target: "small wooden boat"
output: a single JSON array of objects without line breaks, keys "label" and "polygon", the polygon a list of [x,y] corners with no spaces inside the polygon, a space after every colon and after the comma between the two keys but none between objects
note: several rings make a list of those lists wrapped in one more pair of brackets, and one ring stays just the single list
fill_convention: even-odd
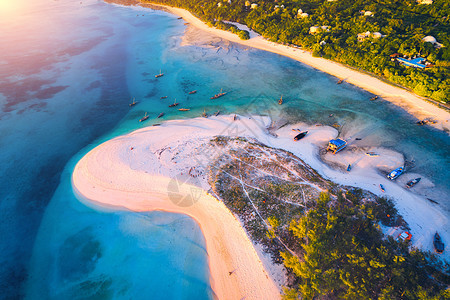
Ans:
[{"label": "small wooden boat", "polygon": [[163,112],[159,114],[157,118],[162,118],[160,117],[164,116],[164,112]]},{"label": "small wooden boat", "polygon": [[171,107],[175,107],[179,105],[180,104],[176,102],[176,98],[174,102],[174,103],[168,106]]},{"label": "small wooden boat", "polygon": [[194,91],[191,91],[187,94],[194,94],[198,91],[196,90],[192,90]]},{"label": "small wooden boat", "polygon": [[177,19],[182,19],[182,17],[178,17]]},{"label": "small wooden boat", "polygon": [[403,167],[400,167],[390,172],[387,176],[387,178],[391,179],[392,180],[396,179],[398,177],[403,173],[404,169]]},{"label": "small wooden boat", "polygon": [[205,111],[205,109],[203,113],[202,112],[202,117],[207,118],[208,118],[208,116]]},{"label": "small wooden boat", "polygon": [[339,128],[341,126],[339,124],[335,123],[331,126],[335,128]]},{"label": "small wooden boat", "polygon": [[434,238],[433,243],[435,250],[435,252],[439,254],[443,253],[445,246],[441,239],[440,235],[436,232]]},{"label": "small wooden boat", "polygon": [[227,93],[222,91],[222,88],[220,92],[220,93],[217,94],[209,98],[212,99],[216,99],[223,96],[227,94]]},{"label": "small wooden boat", "polygon": [[161,71],[160,69],[160,73],[154,76],[156,77],[154,78],[158,78],[163,76],[165,74],[161,72]]},{"label": "small wooden boat", "polygon": [[378,96],[373,96],[375,97],[370,98],[370,101],[374,101],[374,100],[378,99]]},{"label": "small wooden boat", "polygon": [[300,133],[294,137],[294,141],[297,141],[303,138],[307,135],[308,131],[304,131]]},{"label": "small wooden boat", "polygon": [[181,108],[177,110],[181,111],[188,111],[191,109],[183,108]]},{"label": "small wooden boat", "polygon": [[233,118],[233,121],[236,121],[238,118],[236,114],[235,114]]},{"label": "small wooden boat", "polygon": [[425,125],[430,121],[425,119],[424,120],[418,121],[417,120],[416,124],[421,125]]},{"label": "small wooden boat", "polygon": [[280,105],[284,104],[283,103],[282,95],[278,101],[278,104]]},{"label": "small wooden boat", "polygon": [[159,98],[161,99],[165,99],[169,96],[163,96],[161,97]]},{"label": "small wooden boat", "polygon": [[133,102],[128,105],[131,107],[137,104],[137,101],[136,103],[135,98],[133,98]]},{"label": "small wooden boat", "polygon": [[158,123],[156,123],[151,126],[160,126],[162,124]]},{"label": "small wooden boat", "polygon": [[351,170],[351,164],[349,164],[347,168],[347,171],[350,172]]},{"label": "small wooden boat", "polygon": [[374,152],[366,152],[365,154],[371,157],[375,157],[380,155]]},{"label": "small wooden boat", "polygon": [[355,140],[360,141],[358,140],[362,140],[362,138],[355,138]]},{"label": "small wooden boat", "polygon": [[185,22],[184,25],[189,25],[189,23],[187,22]]},{"label": "small wooden boat", "polygon": [[410,181],[406,183],[406,187],[409,188],[410,188],[417,184],[421,179],[422,178],[416,178],[412,180],[410,180]]},{"label": "small wooden boat", "polygon": [[215,116],[218,116],[220,114],[220,110],[218,110],[215,114]]},{"label": "small wooden boat", "polygon": [[385,192],[385,189],[383,185],[381,184],[380,183],[380,188],[382,192]]},{"label": "small wooden boat", "polygon": [[345,79],[341,79],[336,83],[338,84],[342,84],[344,80]]},{"label": "small wooden boat", "polygon": [[138,121],[141,122],[142,122],[148,119],[150,117],[147,115],[147,111],[144,116],[145,117],[143,117]]}]

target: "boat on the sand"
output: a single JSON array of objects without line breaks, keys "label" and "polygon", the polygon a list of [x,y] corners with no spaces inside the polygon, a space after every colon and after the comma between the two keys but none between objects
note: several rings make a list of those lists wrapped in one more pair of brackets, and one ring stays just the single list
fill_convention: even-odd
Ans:
[{"label": "boat on the sand", "polygon": [[398,177],[403,173],[404,169],[403,167],[400,167],[390,172],[387,176],[387,178],[391,179],[392,180],[396,179]]},{"label": "boat on the sand", "polygon": [[294,140],[297,141],[303,138],[307,135],[308,131],[304,131],[300,133],[294,137]]},{"label": "boat on the sand", "polygon": [[436,253],[440,254],[444,252],[445,246],[439,234],[436,231],[433,242],[434,248]]},{"label": "boat on the sand", "polygon": [[142,122],[148,119],[150,117],[147,115],[147,111],[144,116],[145,117],[143,117],[138,121],[141,122]]},{"label": "boat on the sand", "polygon": [[383,185],[381,184],[380,183],[380,188],[382,192],[385,192],[385,189]]},{"label": "boat on the sand", "polygon": [[220,110],[218,110],[215,114],[215,116],[218,116],[220,114]]},{"label": "boat on the sand", "polygon": [[410,188],[417,184],[421,179],[422,178],[416,178],[412,180],[411,180],[406,183],[406,187],[409,188]]},{"label": "boat on the sand", "polygon": [[365,154],[371,157],[375,157],[380,155],[374,152],[366,152]]},{"label": "boat on the sand", "polygon": [[347,168],[347,171],[350,172],[351,170],[351,164],[349,164]]},{"label": "boat on the sand", "polygon": [[203,113],[202,112],[202,117],[207,118],[208,118],[208,116],[205,111],[205,109]]}]

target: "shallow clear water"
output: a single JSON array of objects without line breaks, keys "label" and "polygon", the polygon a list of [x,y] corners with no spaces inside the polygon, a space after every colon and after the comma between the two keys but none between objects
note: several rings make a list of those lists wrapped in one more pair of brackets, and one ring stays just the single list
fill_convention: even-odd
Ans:
[{"label": "shallow clear water", "polygon": [[[450,140],[447,134],[429,128],[414,125],[414,119],[400,109],[383,101],[368,101],[371,94],[346,84],[337,85],[335,78],[294,61],[277,55],[228,43],[209,48],[179,45],[184,28],[183,21],[163,12],[114,6],[97,1],[61,1],[35,1],[15,17],[1,20],[0,43],[0,179],[1,248],[4,254],[1,259],[0,286],[7,296],[25,295],[29,298],[103,298],[111,296],[127,298],[159,298],[165,295],[169,298],[210,298],[209,275],[203,237],[194,221],[182,215],[159,213],[137,214],[126,212],[106,212],[96,207],[87,207],[77,201],[70,187],[70,171],[81,156],[100,142],[144,126],[170,119],[197,117],[203,112],[268,114],[275,118],[326,124],[342,124],[341,135],[345,137],[362,137],[368,144],[390,147],[402,152],[408,160],[415,159],[413,171],[427,176],[448,195],[446,180],[449,175]],[[188,113],[167,107],[176,99],[180,107],[192,108]],[[210,100],[222,88],[229,93],[225,97]],[[436,199],[447,210],[449,205],[448,198]],[[147,111],[151,118],[145,123],[137,122]],[[127,104],[133,96],[139,103],[130,109]],[[281,94],[285,102],[281,107],[276,102]],[[154,76],[161,70],[166,74],[157,80]],[[155,119],[160,112],[166,113],[162,119]],[[187,95],[190,90],[198,90],[197,94]]]}]

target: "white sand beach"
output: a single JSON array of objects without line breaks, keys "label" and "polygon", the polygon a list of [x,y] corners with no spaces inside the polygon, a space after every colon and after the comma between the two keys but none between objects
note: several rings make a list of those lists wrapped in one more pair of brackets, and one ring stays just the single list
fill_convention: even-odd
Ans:
[{"label": "white sand beach", "polygon": [[[134,211],[162,210],[187,214],[197,221],[205,237],[210,266],[212,287],[219,299],[279,299],[279,290],[265,269],[256,251],[239,222],[222,203],[208,193],[209,188],[204,168],[218,153],[203,151],[211,138],[217,135],[242,136],[254,138],[266,145],[287,150],[299,157],[325,177],[337,183],[361,187],[379,195],[384,195],[393,199],[399,211],[411,228],[413,246],[432,251],[432,241],[435,231],[439,231],[444,241],[448,241],[450,237],[448,218],[435,206],[423,197],[405,188],[402,182],[388,180],[382,170],[391,170],[403,163],[403,156],[390,150],[373,147],[379,156],[373,158],[360,151],[342,151],[338,155],[326,154],[323,159],[330,161],[334,160],[344,166],[348,163],[355,163],[351,173],[327,166],[319,157],[319,150],[325,146],[329,140],[337,136],[337,130],[331,127],[300,124],[284,127],[269,135],[267,128],[271,122],[268,117],[240,116],[235,122],[232,115],[215,117],[168,121],[157,127],[148,127],[103,143],[88,153],[76,166],[73,173],[73,188],[88,205],[99,204],[115,209],[126,209]],[[310,131],[302,141],[295,142],[293,127]],[[193,166],[199,169],[199,176],[193,181],[186,175]],[[387,188],[384,194],[379,188],[380,182]],[[447,250],[441,257],[448,261],[449,255]]]},{"label": "white sand beach", "polygon": [[[336,62],[317,57],[313,57],[311,53],[302,49],[283,45],[268,41],[261,36],[251,31],[249,40],[242,40],[236,35],[230,32],[210,27],[186,10],[169,6],[153,4],[150,5],[144,4],[139,5],[155,8],[159,7],[182,18],[191,25],[199,29],[229,41],[278,54],[294,59],[319,70],[327,73],[370,92],[400,107],[419,120],[430,118],[436,122],[429,125],[442,130],[446,130],[450,132],[450,112],[435,105],[427,101],[423,98],[402,88],[391,85],[367,74],[362,73]],[[132,5],[136,4],[136,1],[110,0],[107,2]],[[246,29],[240,24],[241,29]]]}]

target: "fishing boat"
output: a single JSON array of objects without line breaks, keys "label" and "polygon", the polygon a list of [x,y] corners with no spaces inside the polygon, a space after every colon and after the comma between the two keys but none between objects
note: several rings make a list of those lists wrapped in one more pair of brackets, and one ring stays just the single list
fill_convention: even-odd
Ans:
[{"label": "fishing boat", "polygon": [[233,118],[234,121],[238,120],[237,119],[237,115],[235,114]]},{"label": "fishing boat", "polygon": [[435,250],[435,252],[439,254],[443,253],[445,246],[441,239],[440,235],[436,232],[434,238],[433,243]]},{"label": "fishing boat", "polygon": [[164,112],[163,112],[159,114],[157,118],[162,118],[160,117],[164,116]]},{"label": "fishing boat", "polygon": [[351,164],[349,164],[347,168],[347,171],[350,172],[351,170]]},{"label": "fishing boat", "polygon": [[390,172],[387,176],[387,178],[391,179],[392,180],[396,179],[398,177],[403,173],[404,169],[403,167],[400,167]]},{"label": "fishing boat", "polygon": [[374,152],[366,152],[365,154],[371,157],[375,157],[380,155]]},{"label": "fishing boat", "polygon": [[168,106],[170,107],[174,107],[179,105],[180,104],[176,102],[176,98],[174,102],[174,103]]},{"label": "fishing boat", "polygon": [[163,96],[161,97],[159,98],[161,99],[165,99],[169,96]]},{"label": "fishing boat", "polygon": [[208,116],[205,111],[205,109],[203,113],[202,112],[202,117],[207,118],[208,118]]},{"label": "fishing boat", "polygon": [[425,119],[424,120],[418,121],[417,120],[416,124],[421,125],[425,125],[430,121]]},{"label": "fishing boat", "polygon": [[341,79],[336,83],[338,84],[342,84],[344,80],[345,79]]},{"label": "fishing boat", "polygon": [[137,101],[136,103],[135,98],[133,98],[133,102],[128,105],[131,107],[137,104]]},{"label": "fishing boat", "polygon": [[147,115],[147,111],[144,116],[145,117],[143,117],[138,121],[141,122],[142,122],[148,119],[150,117]]},{"label": "fishing boat", "polygon": [[177,110],[181,111],[188,111],[191,109],[183,108],[181,108]]},{"label": "fishing boat", "polygon": [[380,183],[380,188],[382,192],[385,192],[385,189],[383,185],[381,184]]},{"label": "fishing boat", "polygon": [[284,104],[283,103],[282,95],[278,101],[278,104],[280,105]]},{"label": "fishing boat", "polygon": [[410,188],[417,184],[421,179],[422,178],[416,178],[412,180],[411,180],[406,183],[406,187],[409,188]]},{"label": "fishing boat", "polygon": [[374,101],[374,100],[378,99],[378,96],[373,96],[375,97],[370,98],[370,101]]},{"label": "fishing boat", "polygon": [[155,74],[155,78],[158,78],[163,76],[165,74],[161,72],[161,68],[160,70],[160,73],[156,75]]},{"label": "fishing boat", "polygon": [[196,90],[192,90],[194,91],[191,91],[187,94],[194,94],[198,91]]},{"label": "fishing boat", "polygon": [[221,88],[221,90],[220,93],[217,94],[209,98],[212,99],[216,99],[225,95],[226,95],[226,92],[223,92]]},{"label": "fishing boat", "polygon": [[358,140],[362,140],[362,138],[355,138],[355,140],[360,141]]},{"label": "fishing boat", "polygon": [[158,123],[156,123],[151,126],[160,126],[162,124]]},{"label": "fishing boat", "polygon": [[215,116],[218,116],[220,114],[220,110],[218,110],[215,114]]},{"label": "fishing boat", "polygon": [[307,135],[308,131],[304,131],[300,133],[294,137],[294,141],[297,141],[303,138]]}]

